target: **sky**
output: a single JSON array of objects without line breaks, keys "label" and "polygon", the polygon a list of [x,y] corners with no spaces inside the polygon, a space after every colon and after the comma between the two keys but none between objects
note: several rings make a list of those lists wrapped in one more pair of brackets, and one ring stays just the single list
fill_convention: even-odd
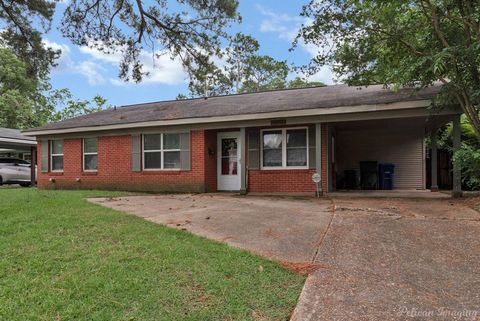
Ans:
[{"label": "sky", "polygon": [[[46,44],[55,49],[61,49],[62,53],[57,66],[51,72],[51,83],[55,89],[68,88],[77,99],[90,99],[98,94],[106,98],[110,105],[120,106],[139,103],[175,99],[178,93],[188,94],[188,78],[180,63],[165,56],[153,63],[152,55],[146,52],[141,57],[146,70],[150,72],[150,76],[144,79],[140,84],[126,83],[118,78],[118,70],[119,54],[106,55],[88,47],[80,47],[73,44],[67,39],[62,37],[57,29],[67,0],[57,4],[57,9],[52,29],[45,37]],[[251,35],[260,42],[260,54],[269,55],[278,60],[286,60],[289,65],[302,65],[308,63],[315,54],[317,48],[300,43],[297,49],[293,51],[289,51],[297,30],[304,20],[299,14],[303,5],[309,1],[249,0],[240,0],[239,11],[242,18],[242,22],[231,27],[228,31],[233,33],[240,32]],[[333,84],[332,74],[329,68],[325,67],[310,79],[328,84]],[[291,73],[288,78],[292,79],[296,75]]]}]

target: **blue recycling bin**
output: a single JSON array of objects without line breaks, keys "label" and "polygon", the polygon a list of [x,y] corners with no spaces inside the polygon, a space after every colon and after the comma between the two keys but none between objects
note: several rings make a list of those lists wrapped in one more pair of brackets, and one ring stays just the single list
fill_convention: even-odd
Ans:
[{"label": "blue recycling bin", "polygon": [[382,163],[384,164],[379,164],[379,189],[384,190],[393,190],[394,186],[394,175],[395,165],[390,163]]}]

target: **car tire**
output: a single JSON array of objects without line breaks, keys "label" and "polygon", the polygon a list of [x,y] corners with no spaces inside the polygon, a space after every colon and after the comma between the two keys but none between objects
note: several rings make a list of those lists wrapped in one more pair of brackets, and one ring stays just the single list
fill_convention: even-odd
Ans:
[{"label": "car tire", "polygon": [[0,177],[0,186],[4,185],[3,184],[3,180],[1,176]]},{"label": "car tire", "polygon": [[22,187],[30,187],[30,183],[23,183],[19,185]]}]

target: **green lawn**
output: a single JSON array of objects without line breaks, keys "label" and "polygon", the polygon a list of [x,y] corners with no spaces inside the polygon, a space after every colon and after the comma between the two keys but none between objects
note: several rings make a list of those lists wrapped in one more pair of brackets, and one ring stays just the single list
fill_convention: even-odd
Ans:
[{"label": "green lawn", "polygon": [[183,320],[287,320],[295,305],[305,279],[282,268],[277,264],[234,248],[180,231],[163,227],[129,215],[85,202],[84,197],[123,195],[117,192],[83,191],[39,191],[35,189],[1,188],[0,196],[0,320]]}]

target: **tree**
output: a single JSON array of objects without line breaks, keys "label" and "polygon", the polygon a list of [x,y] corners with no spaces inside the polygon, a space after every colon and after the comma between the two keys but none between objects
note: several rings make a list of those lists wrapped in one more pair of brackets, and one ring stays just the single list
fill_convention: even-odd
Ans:
[{"label": "tree", "polygon": [[278,61],[269,56],[254,56],[247,59],[245,71],[245,80],[242,85],[240,92],[257,92],[275,89],[281,89],[286,87],[286,80],[289,70],[288,66],[285,61]]},{"label": "tree", "polygon": [[480,138],[480,13],[478,1],[434,0],[398,0],[382,1],[370,0],[358,1],[336,0],[314,0],[305,6],[302,13],[310,22],[302,27],[294,44],[301,38],[308,44],[319,46],[319,53],[305,69],[313,72],[323,65],[333,65],[334,72],[343,77],[348,84],[357,85],[382,84],[396,88],[403,86],[428,87],[438,80],[444,84],[436,104],[445,105],[455,103],[461,106]]},{"label": "tree", "polygon": [[[220,41],[227,36],[223,29],[230,23],[240,19],[237,13],[238,0],[169,0],[156,1],[134,0],[70,0],[64,13],[60,28],[63,35],[77,45],[86,46],[108,53],[121,51],[122,55],[119,76],[125,80],[141,81],[144,74],[140,54],[146,48],[151,49],[155,55],[168,54],[180,58],[187,70],[194,64],[203,64],[207,62],[207,58],[220,52]],[[42,34],[49,30],[57,1],[47,0],[0,0],[0,38],[3,44],[15,51],[16,55],[29,65],[29,75],[34,75],[41,80],[47,77],[49,69],[54,63],[60,52],[45,47],[42,42]]]},{"label": "tree", "polygon": [[231,38],[229,44],[225,50],[223,50],[217,58],[215,63],[209,59],[207,64],[196,65],[190,69],[190,73],[189,92],[191,97],[212,96],[225,94],[229,94],[233,92],[239,93],[241,83],[244,79],[244,75],[247,62],[249,58],[255,55],[259,48],[258,41],[252,37],[238,32],[234,37]]},{"label": "tree", "polygon": [[55,93],[54,97],[52,97],[52,102],[56,105],[59,110],[55,112],[51,115],[51,121],[59,121],[79,116],[93,113],[112,108],[113,107],[108,104],[106,99],[99,95],[94,96],[91,100],[80,100],[74,99],[72,93],[67,89],[63,89],[56,92]]},{"label": "tree", "polygon": [[138,83],[145,74],[142,70],[142,63],[140,59],[140,53],[146,48],[152,49],[156,55],[168,53],[175,57],[180,58],[184,66],[188,69],[195,65],[203,65],[208,63],[208,57],[220,54],[220,42],[227,35],[222,29],[230,23],[239,19],[237,12],[238,0],[169,0],[155,1],[133,0],[70,0],[63,17],[61,29],[64,36],[70,39],[75,44],[95,48],[105,53],[121,50],[123,58],[120,64],[120,78],[127,80],[132,79]]},{"label": "tree", "polygon": [[4,0],[0,0],[0,46],[9,48],[14,54],[26,64],[27,72],[27,76],[32,79],[39,80],[48,78],[49,70],[51,66],[55,64],[55,59],[59,57],[60,52],[45,47],[42,41],[42,34],[49,30],[55,7],[55,2],[47,0],[20,0],[14,1]]},{"label": "tree", "polygon": [[27,126],[32,122],[34,117],[33,108],[34,102],[32,94],[36,89],[36,84],[28,78],[26,64],[18,59],[11,51],[5,48],[0,48],[0,127],[14,128]]},{"label": "tree", "polygon": [[226,73],[223,71],[212,62],[207,62],[209,63],[200,65],[191,70],[190,75],[190,79],[188,88],[192,97],[205,97],[222,95],[231,93],[232,87],[232,82]]},{"label": "tree", "polygon": [[177,95],[175,99],[178,100],[185,100],[189,98],[185,95],[180,93],[178,94]]},{"label": "tree", "polygon": [[480,190],[480,143],[477,138],[475,130],[464,114],[461,118],[461,135],[462,145],[460,150],[454,153],[453,146],[453,125],[450,123],[439,129],[437,144],[439,148],[447,151],[453,155],[453,161],[457,163],[461,167],[463,187],[470,190]]},{"label": "tree", "polygon": [[68,89],[52,90],[47,86],[45,82],[38,82],[31,79],[28,75],[28,65],[19,59],[8,48],[0,48],[0,127],[15,128],[23,129],[40,126],[50,121],[57,121],[101,110],[109,107],[105,99],[97,95],[91,101],[87,100],[83,101],[75,100]]},{"label": "tree", "polygon": [[[285,61],[278,61],[269,56],[250,55],[244,61],[236,60],[237,66],[228,64],[222,70],[214,64],[203,65],[198,68],[192,73],[189,85],[189,89],[191,97],[214,96],[233,93],[256,92],[275,89],[281,89],[287,86],[286,80],[289,70],[288,66]],[[240,86],[239,90],[235,92],[234,83],[238,83],[241,74],[241,84],[236,84],[235,87]]]},{"label": "tree", "polygon": [[318,81],[308,81],[307,79],[303,78],[297,76],[297,77],[292,80],[288,82],[287,87],[290,88],[303,88],[308,87],[323,86],[327,86],[323,83]]},{"label": "tree", "polygon": [[245,77],[246,66],[249,61],[259,50],[259,44],[257,40],[251,36],[240,33],[237,33],[231,40],[225,51],[225,60],[227,64],[225,69],[231,82],[234,84],[236,94],[240,91],[241,84]]}]

